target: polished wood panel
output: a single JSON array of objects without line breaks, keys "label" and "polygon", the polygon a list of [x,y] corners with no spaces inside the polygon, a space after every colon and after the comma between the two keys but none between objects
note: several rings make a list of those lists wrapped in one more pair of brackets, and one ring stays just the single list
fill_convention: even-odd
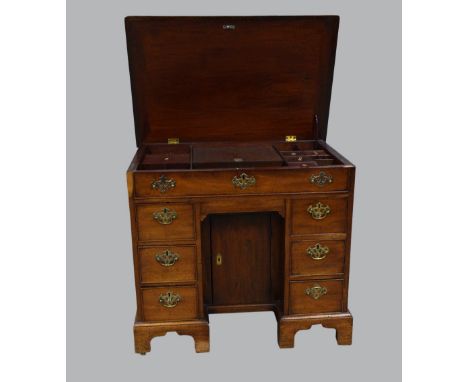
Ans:
[{"label": "polished wood panel", "polygon": [[251,167],[267,167],[280,166],[284,163],[282,158],[272,145],[262,143],[237,145],[232,143],[221,144],[206,146],[197,145],[193,147],[193,160],[192,158],[193,168],[228,168]]},{"label": "polished wood panel", "polygon": [[[162,142],[177,136],[183,142],[188,140],[201,141],[221,141],[229,137],[231,141],[255,141],[273,139],[281,140],[287,135],[295,135],[300,139],[325,139],[329,108],[339,20],[338,16],[252,17],[223,16],[219,17],[126,17],[127,44],[131,81],[137,143]],[[315,121],[314,115],[318,115],[319,121]]]},{"label": "polished wood panel", "polygon": [[154,337],[163,336],[170,332],[175,332],[180,335],[188,335],[193,337],[195,345],[195,349],[197,353],[204,352],[208,352],[210,348],[209,343],[209,325],[207,321],[203,320],[198,320],[194,321],[184,321],[159,323],[135,322],[134,329],[135,352],[143,355],[151,351],[151,341]]},{"label": "polished wood panel", "polygon": [[[344,270],[345,246],[345,241],[313,240],[311,241],[307,241],[293,242],[291,252],[291,274],[299,276],[317,276],[326,275],[343,274]],[[318,244],[322,246],[328,248],[328,252],[323,259],[313,259],[307,252],[308,249],[316,246]]]},{"label": "polished wood panel", "polygon": [[271,213],[271,231],[270,235],[271,245],[271,277],[272,293],[273,301],[280,306],[278,306],[281,312],[283,309],[284,283],[284,277],[285,269],[284,271],[285,253],[285,225],[284,214],[281,216],[275,213]]},{"label": "polished wood panel", "polygon": [[255,214],[243,214],[215,215],[211,216],[211,254],[213,294],[213,304],[220,305],[255,304],[270,303],[272,299],[271,277],[270,236],[271,225],[269,213],[257,213]]},{"label": "polished wood panel", "polygon": [[[321,192],[340,191],[348,189],[348,173],[351,168],[339,167],[315,168],[305,169],[284,167],[286,168],[271,170],[273,169],[220,170],[202,170],[157,172],[138,172],[134,173],[135,181],[135,196],[140,197],[162,197],[167,198],[179,196],[218,195],[239,195],[280,193]],[[245,189],[235,188],[232,182],[233,178],[243,173],[256,178],[256,184]],[[163,175],[176,181],[176,186],[166,192],[162,192],[152,187],[153,181],[158,179]],[[333,177],[333,182],[320,186],[310,183],[310,176],[320,175],[321,171]]]},{"label": "polished wood panel", "polygon": [[[342,300],[343,280],[315,280],[313,281],[298,281],[290,283],[290,314],[326,313],[327,312],[338,312],[342,310]],[[306,294],[306,289],[318,285],[327,289],[327,293],[317,299],[312,298]]]},{"label": "polished wood panel", "polygon": [[[194,239],[195,232],[194,227],[194,217],[193,206],[189,204],[151,204],[149,205],[141,205],[137,206],[138,237],[140,241],[148,241],[153,240],[164,241],[174,239]],[[153,213],[162,211],[165,207],[177,213],[177,217],[173,220],[171,224],[162,224],[153,218]]]},{"label": "polished wood panel", "polygon": [[[145,320],[150,321],[170,321],[179,320],[194,319],[198,316],[197,309],[197,289],[194,287],[186,287],[166,286],[168,287],[145,288],[141,290],[143,302],[143,315]],[[181,301],[173,308],[164,307],[159,301],[161,294],[165,294],[169,291],[180,295]]]},{"label": "polished wood panel", "polygon": [[145,154],[139,166],[140,170],[149,169],[153,170],[162,169],[190,169],[191,165],[191,147],[188,145],[179,144],[181,145],[163,145],[145,146]]},{"label": "polished wood panel", "polygon": [[201,203],[201,216],[203,220],[208,214],[234,213],[263,212],[276,211],[279,215],[284,216],[284,200],[280,198],[268,198],[257,196],[251,196],[249,197],[223,198],[208,200],[203,200]]},{"label": "polished wood panel", "polygon": [[336,329],[336,340],[339,345],[351,345],[352,339],[353,318],[349,311],[343,313],[321,314],[317,314],[309,316],[286,316],[281,318],[278,323],[278,343],[281,348],[293,348],[295,334],[300,330],[306,330],[315,325],[320,324],[325,328]]},{"label": "polished wood panel", "polygon": [[[170,282],[187,282],[196,280],[196,256],[195,252],[196,248],[193,246],[180,246],[169,245],[165,246],[156,246],[139,248],[141,282],[141,284],[152,284]],[[168,250],[177,255],[178,260],[172,265],[166,266],[157,261],[156,256],[162,254]]]},{"label": "polished wood panel", "polygon": [[[303,235],[323,233],[344,233],[347,229],[347,200],[343,198],[327,199],[329,198],[312,198],[308,199],[293,200],[292,205],[292,235]],[[309,206],[315,206],[319,202],[330,207],[331,211],[329,215],[320,220],[313,219],[307,211]]]}]

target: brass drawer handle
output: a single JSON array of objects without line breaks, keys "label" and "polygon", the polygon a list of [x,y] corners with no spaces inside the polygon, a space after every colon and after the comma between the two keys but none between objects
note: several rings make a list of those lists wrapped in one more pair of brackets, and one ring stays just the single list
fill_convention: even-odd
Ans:
[{"label": "brass drawer handle", "polygon": [[161,211],[153,213],[153,218],[161,224],[163,225],[167,225],[172,223],[177,217],[177,213],[175,211],[171,210],[168,208],[163,208]]},{"label": "brass drawer handle", "polygon": [[245,173],[243,173],[238,177],[239,176],[234,176],[232,180],[233,185],[238,188],[245,189],[256,184],[256,180],[254,176],[249,176]]},{"label": "brass drawer handle", "polygon": [[163,306],[167,308],[173,308],[182,300],[181,296],[171,291],[169,291],[165,294],[161,294],[159,298],[159,303]]},{"label": "brass drawer handle", "polygon": [[307,254],[314,260],[320,260],[325,259],[328,253],[329,253],[329,249],[327,246],[323,246],[319,243],[317,243],[317,244],[308,248],[307,249]]},{"label": "brass drawer handle", "polygon": [[328,291],[326,287],[323,287],[318,284],[316,284],[312,287],[310,287],[305,290],[305,294],[310,297],[316,300],[317,300],[324,295],[327,294]]},{"label": "brass drawer handle", "polygon": [[310,182],[311,183],[320,187],[322,187],[327,184],[329,184],[333,182],[333,177],[330,175],[329,175],[322,171],[320,171],[318,175],[314,175],[309,178]]},{"label": "brass drawer handle", "polygon": [[152,185],[151,185],[153,189],[158,190],[162,193],[164,193],[176,187],[176,182],[174,179],[168,178],[164,175],[161,175],[159,179],[157,180],[153,180]]},{"label": "brass drawer handle", "polygon": [[315,206],[311,205],[307,208],[307,212],[310,214],[313,219],[317,220],[321,220],[327,217],[331,212],[331,208],[327,205],[320,202],[318,202]]},{"label": "brass drawer handle", "polygon": [[155,258],[162,266],[167,267],[173,266],[179,259],[179,255],[176,253],[172,252],[168,249],[161,253],[156,255]]}]

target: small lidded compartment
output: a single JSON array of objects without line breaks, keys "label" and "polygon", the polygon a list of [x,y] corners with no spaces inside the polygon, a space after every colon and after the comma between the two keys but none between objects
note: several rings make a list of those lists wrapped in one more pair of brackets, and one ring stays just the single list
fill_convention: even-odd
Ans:
[{"label": "small lidded compartment", "polygon": [[190,169],[191,157],[191,149],[189,145],[177,144],[162,144],[160,145],[156,145],[148,146],[139,167],[142,170],[165,169]]},{"label": "small lidded compartment", "polygon": [[337,164],[341,164],[333,156],[315,142],[292,142],[290,143],[280,143],[275,146],[280,153],[286,163],[287,166],[309,168],[307,167],[324,166]]},{"label": "small lidded compartment", "polygon": [[240,143],[237,144],[212,143],[208,144],[193,145],[193,169],[210,168],[235,168],[258,167],[269,167],[282,166],[284,161],[272,145],[259,143],[254,144]]}]

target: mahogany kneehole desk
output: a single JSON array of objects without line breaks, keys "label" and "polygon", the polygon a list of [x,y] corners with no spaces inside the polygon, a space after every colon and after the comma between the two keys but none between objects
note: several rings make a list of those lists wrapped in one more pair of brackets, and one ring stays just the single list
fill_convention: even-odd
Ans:
[{"label": "mahogany kneehole desk", "polygon": [[338,16],[302,16],[298,17],[130,17],[126,18],[127,40],[138,150],[127,172],[132,235],[137,309],[134,327],[135,351],[142,354],[150,351],[150,340],[171,331],[194,337],[196,352],[209,352],[209,313],[273,311],[278,323],[278,343],[281,348],[293,347],[295,333],[316,324],[335,329],[338,344],[352,344],[352,317],[348,309],[348,290],[355,167],[325,142],[338,26]]},{"label": "mahogany kneehole desk", "polygon": [[[354,167],[322,141],[293,143],[269,142],[270,147],[278,148],[278,156],[284,161],[282,166],[242,168],[196,169],[161,169],[153,170],[146,164],[155,150],[171,157],[173,145],[141,146],[128,172],[128,180],[132,225],[138,308],[134,329],[136,352],[143,353],[149,351],[151,338],[173,331],[194,336],[197,351],[209,351],[208,313],[273,310],[278,321],[278,342],[281,347],[293,347],[295,331],[317,324],[336,329],[338,344],[351,344],[352,318],[347,307],[347,294],[354,177]],[[282,151],[286,146],[289,154],[327,157],[327,166],[315,164],[311,167],[289,167]],[[242,154],[242,145],[230,144],[230,148],[238,147],[237,156]],[[190,144],[192,149],[199,144]]]}]

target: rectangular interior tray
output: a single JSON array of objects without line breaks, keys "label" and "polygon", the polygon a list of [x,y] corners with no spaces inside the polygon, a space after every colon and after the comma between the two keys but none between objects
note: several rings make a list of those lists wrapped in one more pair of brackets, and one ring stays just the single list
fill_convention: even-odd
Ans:
[{"label": "rectangular interior tray", "polygon": [[227,168],[250,167],[262,167],[281,166],[283,163],[283,159],[272,145],[264,144],[239,144],[235,145],[225,144],[194,146],[192,156],[193,154],[192,162],[193,168]]}]

